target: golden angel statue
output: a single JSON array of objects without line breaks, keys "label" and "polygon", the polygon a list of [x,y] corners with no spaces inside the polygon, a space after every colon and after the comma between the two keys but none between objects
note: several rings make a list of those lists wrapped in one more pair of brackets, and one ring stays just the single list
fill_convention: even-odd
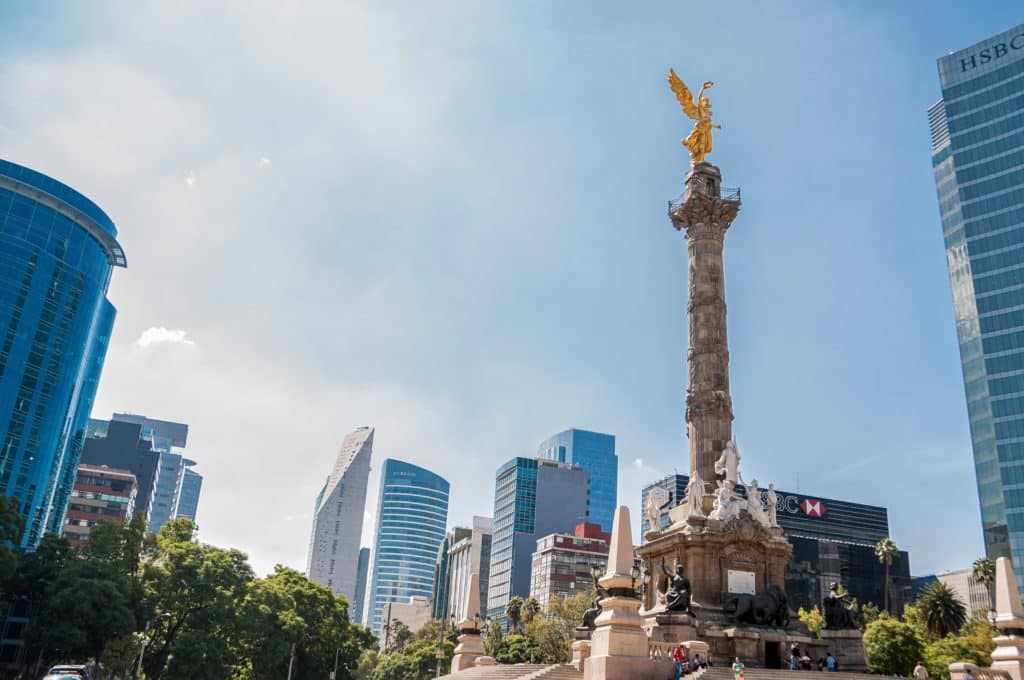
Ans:
[{"label": "golden angel statue", "polygon": [[712,112],[710,102],[704,95],[705,91],[713,87],[714,83],[710,81],[704,82],[695,101],[692,92],[671,68],[668,75],[668,82],[678,101],[685,115],[696,122],[693,131],[681,142],[689,151],[694,165],[703,162],[705,157],[712,151],[712,128],[721,129],[721,126],[711,123]]}]

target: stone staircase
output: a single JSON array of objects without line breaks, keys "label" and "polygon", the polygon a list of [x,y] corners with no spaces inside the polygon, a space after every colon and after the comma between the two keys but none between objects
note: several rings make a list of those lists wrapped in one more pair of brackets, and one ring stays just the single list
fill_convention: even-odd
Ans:
[{"label": "stone staircase", "polygon": [[[745,680],[864,680],[864,673],[858,672],[841,672],[827,673],[815,670],[809,671],[804,670],[798,671],[783,669],[749,668],[744,669]],[[698,677],[702,680],[733,680],[734,676],[731,667],[715,666],[703,670],[699,676],[689,675],[684,677],[688,679]]]},{"label": "stone staircase", "polygon": [[[451,678],[455,680],[524,680],[536,673],[548,670],[550,666],[539,664],[518,664],[514,665],[501,665],[479,666],[467,669],[456,674],[442,676],[442,678]],[[582,673],[572,677],[578,680],[582,679]],[[569,669],[575,671],[570,666]]]}]

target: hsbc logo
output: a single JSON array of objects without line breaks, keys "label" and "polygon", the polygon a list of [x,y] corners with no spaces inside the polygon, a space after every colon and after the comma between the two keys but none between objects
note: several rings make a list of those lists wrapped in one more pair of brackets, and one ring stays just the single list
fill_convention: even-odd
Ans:
[{"label": "hsbc logo", "polygon": [[808,498],[805,498],[800,505],[800,507],[804,514],[810,517],[822,517],[826,512],[826,507],[821,501]]}]

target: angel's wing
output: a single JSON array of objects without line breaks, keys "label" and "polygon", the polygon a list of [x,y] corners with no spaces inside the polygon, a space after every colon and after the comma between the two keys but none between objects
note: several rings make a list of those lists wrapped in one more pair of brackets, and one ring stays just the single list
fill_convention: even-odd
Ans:
[{"label": "angel's wing", "polygon": [[668,76],[668,82],[678,101],[685,115],[694,120],[699,120],[699,115],[698,110],[692,93],[674,71],[674,69],[670,69]]}]

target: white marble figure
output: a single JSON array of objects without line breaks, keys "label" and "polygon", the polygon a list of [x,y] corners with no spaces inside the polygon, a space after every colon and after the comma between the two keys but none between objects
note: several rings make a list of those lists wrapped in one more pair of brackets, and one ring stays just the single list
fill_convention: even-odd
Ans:
[{"label": "white marble figure", "polygon": [[738,498],[736,498],[733,492],[733,484],[728,481],[719,481],[715,496],[714,505],[709,517],[711,519],[725,521],[738,517],[741,509],[741,505]]},{"label": "white marble figure", "polygon": [[749,486],[747,490],[747,502],[746,507],[747,511],[752,517],[756,521],[764,527],[769,527],[770,525],[768,516],[762,503],[761,491],[755,478]]},{"label": "white marble figure", "polygon": [[668,490],[659,486],[655,486],[648,491],[647,502],[644,510],[649,526],[651,530],[661,530],[661,512],[663,507],[670,499],[670,494]]},{"label": "white marble figure", "polygon": [[774,528],[779,526],[777,518],[777,508],[778,498],[773,483],[770,483],[766,494],[766,498],[768,506],[768,513],[769,525]]},{"label": "white marble figure", "polygon": [[715,471],[717,475],[724,475],[724,480],[730,482],[734,485],[742,481],[739,472],[739,465],[741,457],[734,441],[730,439],[726,444],[723,450],[715,464]]},{"label": "white marble figure", "polygon": [[702,508],[705,493],[704,486],[704,482],[695,470],[686,488],[686,499],[688,507],[688,517],[696,519],[704,519],[705,515]]}]

